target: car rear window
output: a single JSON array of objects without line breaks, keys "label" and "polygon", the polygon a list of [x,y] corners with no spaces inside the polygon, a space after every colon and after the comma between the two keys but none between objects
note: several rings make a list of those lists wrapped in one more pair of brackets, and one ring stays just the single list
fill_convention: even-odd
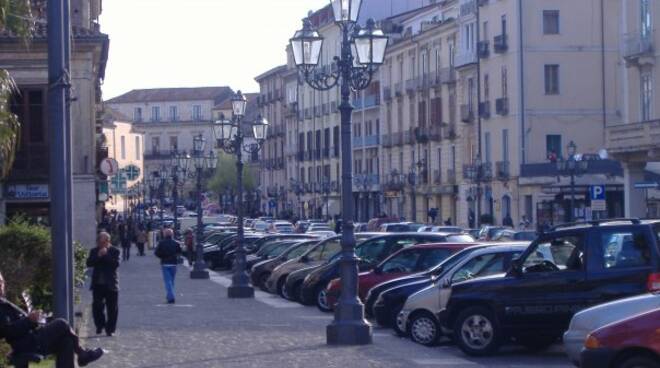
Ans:
[{"label": "car rear window", "polygon": [[603,231],[601,235],[600,241],[602,249],[602,264],[604,269],[638,267],[650,265],[651,261],[651,251],[649,243],[643,231],[641,230],[625,230]]},{"label": "car rear window", "polygon": [[465,234],[461,234],[459,235],[448,235],[447,237],[447,241],[451,243],[470,243],[476,241],[469,235]]}]

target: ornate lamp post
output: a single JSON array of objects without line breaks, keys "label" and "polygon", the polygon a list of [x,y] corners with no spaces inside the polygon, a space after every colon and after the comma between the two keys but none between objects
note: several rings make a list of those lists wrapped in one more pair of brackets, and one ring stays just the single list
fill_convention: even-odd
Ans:
[{"label": "ornate lamp post", "polygon": [[467,166],[465,172],[465,177],[471,181],[476,185],[476,196],[475,200],[476,204],[476,223],[477,227],[481,227],[481,207],[482,183],[488,182],[492,177],[492,166],[490,162],[482,162],[481,157],[477,156],[474,160],[472,165]]},{"label": "ornate lamp post", "polygon": [[418,184],[420,175],[422,170],[424,166],[424,161],[420,160],[409,168],[410,170],[407,176],[407,181],[411,188],[411,221],[416,222],[417,218],[416,188]]},{"label": "ornate lamp post", "polygon": [[341,102],[339,109],[341,113],[342,177],[342,253],[340,261],[342,292],[336,309],[334,321],[328,326],[326,335],[328,344],[357,345],[372,343],[372,328],[364,318],[364,308],[357,296],[357,277],[358,271],[355,252],[355,243],[353,219],[354,206],[352,194],[352,179],[351,118],[353,107],[350,102],[351,90],[361,90],[367,88],[379,66],[383,63],[388,40],[381,30],[376,28],[374,20],[368,19],[366,29],[361,29],[357,23],[362,0],[331,0],[335,21],[341,32],[341,54],[333,59],[336,66],[328,73],[316,70],[318,64],[324,39],[313,29],[310,19],[304,19],[302,30],[297,31],[290,42],[295,62],[302,78],[314,89],[324,91],[340,86]]},{"label": "ornate lamp post", "polygon": [[260,116],[251,124],[256,143],[244,144],[245,137],[241,122],[245,114],[247,101],[240,91],[232,99],[232,120],[226,120],[221,115],[221,120],[215,122],[214,133],[220,148],[227,153],[236,155],[237,181],[237,196],[239,203],[236,207],[236,214],[238,219],[237,242],[234,272],[231,285],[228,289],[228,298],[254,298],[254,290],[249,284],[249,278],[246,272],[246,255],[244,245],[244,233],[243,208],[241,204],[243,196],[243,152],[254,154],[260,150],[267,136],[268,122]]},{"label": "ornate lamp post", "polygon": [[178,211],[177,209],[179,201],[179,190],[180,186],[183,186],[185,181],[189,163],[191,161],[191,157],[185,152],[181,152],[173,151],[170,161],[170,167],[171,171],[170,176],[172,180],[172,190],[174,227],[175,234],[177,234],[180,227],[178,221]]},{"label": "ornate lamp post", "polygon": [[568,159],[566,160],[562,159],[557,162],[557,170],[562,174],[570,177],[570,186],[571,196],[568,222],[573,222],[575,219],[575,177],[584,174],[588,169],[588,161],[581,160],[579,155],[577,153],[577,147],[573,140],[567,145],[568,155]]},{"label": "ornate lamp post", "polygon": [[[355,177],[354,181],[357,188],[360,196],[364,201],[365,210],[362,218],[368,221],[368,194],[372,184],[371,181],[371,177],[365,172]],[[356,218],[360,221],[359,208],[356,214]]]},{"label": "ornate lamp post", "polygon": [[202,190],[202,179],[204,174],[204,170],[214,170],[217,165],[217,158],[212,149],[207,156],[204,151],[206,146],[206,139],[200,134],[193,138],[193,150],[191,158],[196,171],[196,200],[197,208],[196,243],[196,254],[195,261],[193,265],[193,269],[190,273],[191,279],[209,279],[209,274],[203,256],[203,245],[202,241],[204,232],[203,225]]},{"label": "ornate lamp post", "polygon": [[149,207],[150,221],[153,222],[153,213],[151,209],[153,205],[154,192],[157,190],[159,184],[158,181],[153,172],[147,179],[147,184],[149,188]]},{"label": "ornate lamp post", "polygon": [[407,179],[407,175],[399,172],[395,169],[390,172],[390,178],[391,187],[399,191],[400,193],[399,199],[397,201],[397,214],[400,218],[403,213],[403,202],[404,189],[405,183]]}]

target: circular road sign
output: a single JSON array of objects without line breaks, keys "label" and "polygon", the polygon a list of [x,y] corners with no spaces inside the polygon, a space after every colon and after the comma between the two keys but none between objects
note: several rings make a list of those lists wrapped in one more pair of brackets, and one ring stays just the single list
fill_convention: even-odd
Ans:
[{"label": "circular road sign", "polygon": [[115,159],[111,158],[106,158],[100,162],[100,170],[104,175],[108,176],[112,176],[117,174],[119,170],[119,166],[117,161]]}]

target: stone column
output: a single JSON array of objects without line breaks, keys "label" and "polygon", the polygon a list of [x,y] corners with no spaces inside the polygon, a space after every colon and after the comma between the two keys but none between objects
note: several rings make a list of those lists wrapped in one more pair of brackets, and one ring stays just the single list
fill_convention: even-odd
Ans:
[{"label": "stone column", "polygon": [[629,218],[632,217],[636,217],[641,218],[646,217],[647,212],[646,205],[646,191],[642,189],[635,189],[633,184],[644,181],[644,172],[646,163],[642,162],[630,162],[628,163],[623,163],[624,173],[624,200],[625,216]]}]

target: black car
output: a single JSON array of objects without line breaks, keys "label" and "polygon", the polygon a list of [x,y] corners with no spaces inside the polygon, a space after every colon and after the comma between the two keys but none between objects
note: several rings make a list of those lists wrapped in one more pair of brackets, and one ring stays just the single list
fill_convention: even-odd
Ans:
[{"label": "black car", "polygon": [[[377,323],[386,327],[396,327],[395,320],[398,313],[405,302],[408,296],[433,284],[434,280],[475,251],[479,249],[482,249],[490,245],[476,245],[464,249],[452,255],[430,270],[412,275],[399,278],[382,283],[375,286],[370,290],[365,299],[365,311],[367,316],[375,318]],[[376,300],[380,300],[382,304],[375,308]],[[400,333],[405,331],[396,331]]]},{"label": "black car", "polygon": [[300,256],[313,246],[317,244],[318,240],[308,240],[303,242],[294,244],[288,248],[280,255],[274,258],[257,263],[252,266],[250,274],[252,285],[266,291],[266,282],[275,268],[280,265],[288,261],[296,258]]},{"label": "black car", "polygon": [[269,244],[262,248],[259,252],[252,254],[248,254],[246,257],[246,266],[247,270],[251,270],[252,266],[262,261],[275,258],[279,256],[283,253],[289,248],[293,245],[303,242],[310,241],[306,239],[288,239]]},{"label": "black car", "polygon": [[[453,234],[415,232],[411,233],[401,233],[387,234],[372,238],[356,247],[356,254],[359,259],[358,266],[360,271],[369,271],[390,255],[403,248],[422,243],[440,243],[457,241],[464,242],[460,240],[473,241],[472,237],[462,237],[458,234]],[[328,263],[310,271],[306,278],[294,281],[302,281],[300,288],[300,301],[304,304],[315,304],[323,311],[329,311],[330,309],[325,300],[326,287],[331,280],[339,277],[339,264],[337,256]],[[293,289],[297,288],[295,283],[291,282]]]},{"label": "black car", "polygon": [[[247,254],[252,254],[259,251],[263,248],[275,243],[285,240],[292,239],[298,239],[302,240],[309,239],[313,239],[314,237],[310,235],[296,234],[276,234],[272,235],[254,234],[250,235],[258,239],[254,241],[247,241],[247,233],[246,235],[245,250]],[[227,268],[231,267],[235,258],[236,246],[235,241],[226,246],[222,253],[222,260],[219,266]]]},{"label": "black car", "polygon": [[658,246],[658,234],[660,230],[660,221],[644,222],[635,219],[625,220],[606,220],[566,225],[540,235],[511,267],[506,274],[458,283],[452,286],[452,294],[446,308],[440,312],[438,317],[442,327],[453,331],[455,341],[466,354],[480,356],[495,353],[501,344],[508,341],[513,341],[535,349],[543,348],[555,342],[567,328],[571,318],[578,311],[593,305],[646,292],[653,284],[648,281],[660,274],[660,250]]}]

